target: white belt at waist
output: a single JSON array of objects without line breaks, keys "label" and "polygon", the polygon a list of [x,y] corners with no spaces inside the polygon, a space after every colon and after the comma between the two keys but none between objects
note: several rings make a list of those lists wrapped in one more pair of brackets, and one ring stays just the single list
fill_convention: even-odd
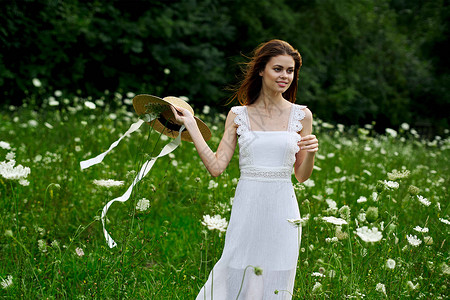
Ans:
[{"label": "white belt at waist", "polygon": [[292,168],[288,167],[257,167],[254,166],[250,167],[241,167],[240,172],[240,178],[244,179],[248,179],[266,181],[287,181],[291,182]]}]

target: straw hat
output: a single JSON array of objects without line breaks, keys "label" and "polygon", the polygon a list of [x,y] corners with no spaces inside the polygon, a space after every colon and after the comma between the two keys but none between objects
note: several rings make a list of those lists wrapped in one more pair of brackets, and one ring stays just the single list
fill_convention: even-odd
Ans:
[{"label": "straw hat", "polygon": [[[137,114],[140,116],[147,114],[149,114],[157,117],[150,124],[155,130],[175,139],[181,126],[176,123],[172,110],[170,108],[171,104],[178,107],[184,108],[191,112],[194,115],[194,112],[191,106],[185,101],[176,97],[169,97],[161,98],[151,95],[144,94],[142,95],[138,95],[133,98],[133,106]],[[211,132],[205,123],[198,118],[194,116],[195,120],[202,135],[207,142],[211,137]],[[192,138],[187,130],[183,130],[181,134],[181,140],[192,142]]]}]

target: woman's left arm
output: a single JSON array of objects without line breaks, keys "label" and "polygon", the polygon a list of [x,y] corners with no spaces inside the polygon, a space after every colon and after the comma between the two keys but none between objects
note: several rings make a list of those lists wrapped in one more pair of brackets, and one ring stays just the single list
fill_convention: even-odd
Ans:
[{"label": "woman's left arm", "polygon": [[311,111],[307,108],[305,108],[305,117],[302,122],[303,124],[303,128],[300,132],[302,138],[298,145],[300,148],[296,155],[296,159],[294,167],[295,177],[299,182],[303,182],[307,180],[311,175],[313,170],[315,154],[318,150],[318,141],[315,135],[312,135],[312,115]]}]

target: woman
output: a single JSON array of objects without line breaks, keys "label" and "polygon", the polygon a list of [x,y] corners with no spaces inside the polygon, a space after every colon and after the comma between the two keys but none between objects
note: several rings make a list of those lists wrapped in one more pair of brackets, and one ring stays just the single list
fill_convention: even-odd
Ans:
[{"label": "woman", "polygon": [[287,220],[300,218],[299,210],[291,180],[292,168],[293,164],[296,179],[300,182],[307,180],[312,173],[315,154],[318,150],[318,141],[312,132],[312,113],[304,106],[294,104],[297,90],[298,73],[302,63],[300,54],[289,44],[280,40],[272,40],[259,46],[254,52],[254,56],[247,65],[243,80],[233,99],[237,98],[242,106],[232,107],[226,119],[224,135],[215,154],[204,141],[191,113],[185,109],[171,107],[178,123],[184,124],[191,136],[201,159],[212,176],[219,176],[228,165],[239,142],[239,162],[241,174],[237,187],[222,255],[210,274],[207,282],[196,299],[249,299],[290,299],[293,291],[299,249],[301,228],[295,228]]}]

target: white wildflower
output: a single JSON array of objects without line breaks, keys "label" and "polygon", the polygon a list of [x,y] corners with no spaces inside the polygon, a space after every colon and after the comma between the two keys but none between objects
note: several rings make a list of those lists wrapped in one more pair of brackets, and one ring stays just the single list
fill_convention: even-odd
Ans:
[{"label": "white wildflower", "polygon": [[344,219],[338,218],[331,216],[327,217],[322,217],[323,220],[327,222],[335,225],[339,225],[348,224]]},{"label": "white wildflower", "polygon": [[15,156],[15,153],[13,152],[8,152],[5,157],[7,161],[8,159],[9,161],[14,160]]},{"label": "white wildflower", "polygon": [[207,105],[206,104],[203,108],[202,113],[205,114],[209,114],[210,110],[210,107]]},{"label": "white wildflower", "polygon": [[135,93],[131,92],[127,92],[126,95],[126,97],[131,99],[135,97]]},{"label": "white wildflower", "polygon": [[378,197],[378,193],[377,192],[373,192],[371,196],[371,197],[373,201],[377,201]]},{"label": "white wildflower", "polygon": [[[298,182],[293,186],[293,187],[295,191],[300,192],[306,189],[304,185],[303,185]],[[236,184],[237,183],[237,179],[236,178],[236,183],[233,182],[233,184]],[[235,179],[234,177],[233,180]]]},{"label": "white wildflower", "polygon": [[410,125],[407,123],[402,123],[400,126],[403,130],[408,131],[410,129]]},{"label": "white wildflower", "polygon": [[319,272],[313,272],[311,275],[311,276],[316,277],[325,277],[327,276]]},{"label": "white wildflower", "polygon": [[38,122],[35,120],[32,119],[28,121],[28,125],[31,127],[35,127],[34,128],[38,126]]},{"label": "white wildflower", "polygon": [[96,108],[96,104],[90,101],[85,101],[84,105],[88,108],[93,110],[94,109]]},{"label": "white wildflower", "polygon": [[49,106],[58,106],[59,104],[59,102],[53,97],[49,97]]},{"label": "white wildflower", "polygon": [[59,248],[59,242],[57,240],[53,240],[55,241],[52,241],[50,245],[54,248]]},{"label": "white wildflower", "polygon": [[441,269],[443,274],[448,275],[450,275],[450,268],[445,262],[443,263],[442,264]]},{"label": "white wildflower", "polygon": [[171,70],[167,68],[166,68],[162,71],[164,71],[164,74],[169,75],[171,72]]},{"label": "white wildflower", "polygon": [[417,197],[420,203],[426,206],[428,206],[432,203],[429,201],[427,200],[429,199],[422,197],[424,196],[418,195],[417,196]]},{"label": "white wildflower", "polygon": [[35,77],[32,81],[33,85],[36,87],[41,87],[41,85],[42,85],[40,80],[36,78]]},{"label": "white wildflower", "polygon": [[395,169],[388,173],[387,172],[388,179],[391,180],[405,179],[406,178],[410,175],[410,171],[408,170],[397,171]]},{"label": "white wildflower", "polygon": [[305,224],[309,220],[310,216],[308,213],[305,217],[298,219],[287,219],[287,221],[296,227],[299,227]]},{"label": "white wildflower", "polygon": [[226,219],[221,217],[220,215],[216,215],[212,217],[209,215],[204,215],[203,218],[202,225],[206,226],[209,230],[218,230],[221,232],[225,232],[228,225],[228,223]]},{"label": "white wildflower", "polygon": [[76,254],[80,257],[84,256],[84,252],[82,248],[78,247],[75,249]]},{"label": "white wildflower", "polygon": [[376,286],[376,288],[375,288],[377,292],[384,293],[382,294],[386,295],[386,289],[384,284],[380,283],[379,282]]},{"label": "white wildflower", "polygon": [[422,228],[419,226],[417,226],[414,228],[413,229],[418,232],[425,233],[429,232],[429,229],[426,227]]},{"label": "white wildflower", "polygon": [[332,188],[326,188],[325,191],[326,194],[329,195],[333,194],[334,193],[334,189]]},{"label": "white wildflower", "polygon": [[398,189],[399,187],[399,183],[397,182],[384,180],[383,183],[385,186],[386,187],[390,189]]},{"label": "white wildflower", "polygon": [[388,259],[387,259],[386,263],[386,267],[389,269],[393,269],[395,268],[396,264],[395,260],[394,260],[390,258]]},{"label": "white wildflower", "polygon": [[316,282],[312,289],[313,294],[314,293],[319,292],[322,290],[322,284],[320,282]]},{"label": "white wildflower", "polygon": [[342,171],[340,167],[336,166],[335,167],[334,169],[336,173],[340,173]]},{"label": "white wildflower", "polygon": [[13,233],[12,230],[5,230],[5,231],[4,235],[8,237],[13,237]]},{"label": "white wildflower", "polygon": [[210,180],[209,182],[208,189],[218,188],[216,187],[218,187],[218,183],[213,180]]},{"label": "white wildflower", "polygon": [[[340,226],[336,226],[335,234],[337,239],[340,240],[344,240],[348,238],[348,233],[342,231],[342,227]],[[332,241],[334,239],[333,237]]]},{"label": "white wildflower", "polygon": [[388,135],[394,138],[397,137],[397,132],[395,130],[390,128],[386,128],[385,130]]},{"label": "white wildflower", "polygon": [[324,240],[328,243],[332,243],[332,242],[334,243],[339,241],[338,237],[328,238],[330,237],[328,237]]},{"label": "white wildflower", "polygon": [[104,180],[105,179],[101,179],[99,180],[94,180],[93,183],[98,186],[106,187],[106,188],[122,186],[124,183],[124,181],[118,181],[110,179]]},{"label": "white wildflower", "polygon": [[330,209],[337,209],[337,204],[334,200],[330,199],[326,199],[326,203],[327,203]]},{"label": "white wildflower", "polygon": [[5,179],[14,180],[18,180],[24,178],[26,178],[31,172],[30,168],[26,167],[24,167],[21,165],[13,166],[15,165],[15,161],[13,160],[9,160],[11,161],[5,162],[6,161],[0,162],[0,175],[4,177]]},{"label": "white wildflower", "polygon": [[[179,96],[179,98],[187,102],[189,102],[189,98],[186,96]],[[226,116],[222,114],[218,115],[220,116],[221,115],[224,117],[221,119],[225,120],[226,118]]]},{"label": "white wildflower", "polygon": [[29,186],[30,182],[26,179],[22,178],[19,179],[19,184],[23,186]]},{"label": "white wildflower", "polygon": [[7,149],[5,150],[10,150],[11,148],[10,144],[6,142],[2,141],[0,141],[0,148]]},{"label": "white wildflower", "polygon": [[1,285],[3,289],[7,289],[8,288],[13,284],[12,279],[13,281],[13,277],[10,275],[7,276],[7,277],[3,279],[2,277]]},{"label": "white wildflower", "polygon": [[408,281],[407,283],[407,287],[411,290],[415,290],[417,289],[419,285],[418,283],[414,285],[411,281]]},{"label": "white wildflower", "polygon": [[40,239],[39,241],[38,239],[38,248],[40,251],[44,253],[47,252],[47,245],[44,240]]},{"label": "white wildflower", "polygon": [[406,237],[410,245],[414,246],[415,247],[419,246],[422,242],[420,239],[418,239],[416,235],[412,236],[414,235],[407,235]]},{"label": "white wildflower", "polygon": [[362,203],[367,201],[367,198],[363,196],[361,196],[357,199],[357,203]]},{"label": "white wildflower", "polygon": [[364,168],[363,173],[364,173],[368,175],[368,176],[372,176],[372,173],[369,171],[365,169]]},{"label": "white wildflower", "polygon": [[60,90],[56,90],[54,93],[55,96],[57,97],[61,97],[62,96],[62,92]]},{"label": "white wildflower", "polygon": [[303,182],[303,184],[304,186],[309,187],[313,187],[315,186],[315,182],[311,179],[309,179]]},{"label": "white wildflower", "polygon": [[366,220],[366,213],[364,212],[360,212],[357,217],[357,219],[361,222],[365,222]]},{"label": "white wildflower", "polygon": [[326,122],[322,122],[322,126],[323,128],[332,129],[334,128],[334,125]]},{"label": "white wildflower", "polygon": [[445,224],[450,225],[450,221],[446,219],[442,218],[439,218],[439,220]]},{"label": "white wildflower", "polygon": [[351,210],[349,206],[347,205],[342,206],[339,210],[339,213],[341,218],[346,220],[350,220]]},{"label": "white wildflower", "polygon": [[382,238],[382,232],[380,232],[379,233],[378,228],[374,227],[371,229],[370,229],[366,226],[361,227],[356,229],[356,234],[365,242],[377,242],[381,240]]},{"label": "white wildflower", "polygon": [[143,198],[139,200],[136,205],[136,210],[140,211],[142,212],[147,210],[150,206],[150,201],[148,199],[144,198]]},{"label": "white wildflower", "polygon": [[131,99],[126,98],[122,100],[124,101],[123,102],[128,105],[132,105],[133,103]]}]

